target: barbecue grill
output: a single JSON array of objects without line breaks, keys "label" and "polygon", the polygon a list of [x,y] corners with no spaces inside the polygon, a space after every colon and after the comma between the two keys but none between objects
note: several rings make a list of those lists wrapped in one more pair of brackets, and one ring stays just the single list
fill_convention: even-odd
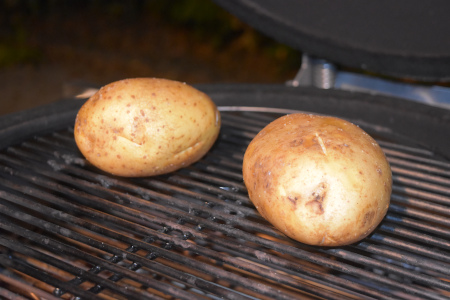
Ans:
[{"label": "barbecue grill", "polygon": [[[223,124],[219,138],[209,153],[194,165],[166,175],[141,178],[120,178],[102,172],[90,165],[79,152],[73,138],[74,117],[86,99],[69,99],[0,118],[0,296],[9,299],[340,299],[450,299],[450,144],[450,111],[441,103],[433,105],[385,95],[305,86],[305,78],[313,73],[306,67],[296,80],[286,85],[234,84],[201,85],[197,87],[210,95],[221,110]],[[292,112],[307,112],[338,116],[359,125],[377,140],[385,152],[393,171],[393,191],[388,214],[373,233],[358,243],[334,248],[308,246],[285,237],[259,215],[248,198],[241,172],[243,155],[249,142],[268,123],[278,117]],[[417,76],[434,77],[424,60],[423,69],[414,66]],[[256,9],[251,1],[228,1],[240,7]],[[264,23],[260,13],[257,22]],[[394,72],[402,71],[401,63]]]}]

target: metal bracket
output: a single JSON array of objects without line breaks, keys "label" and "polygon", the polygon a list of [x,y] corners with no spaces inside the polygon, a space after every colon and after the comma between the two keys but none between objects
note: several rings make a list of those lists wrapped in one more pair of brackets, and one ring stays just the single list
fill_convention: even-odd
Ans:
[{"label": "metal bracket", "polygon": [[435,106],[450,109],[450,88],[433,85],[424,85],[404,83],[361,74],[343,71],[338,71],[335,65],[323,59],[313,58],[306,54],[303,54],[301,68],[293,80],[287,82],[286,84],[293,87],[304,86],[312,86],[325,89],[331,88],[351,91],[364,92],[374,94],[387,95],[411,100],[424,103]]},{"label": "metal bracket", "polygon": [[331,63],[323,59],[313,58],[306,54],[303,54],[301,67],[299,71],[293,80],[287,82],[287,86],[288,85],[296,87],[301,86],[312,86],[325,89],[333,88],[334,86],[336,71],[336,67]]}]

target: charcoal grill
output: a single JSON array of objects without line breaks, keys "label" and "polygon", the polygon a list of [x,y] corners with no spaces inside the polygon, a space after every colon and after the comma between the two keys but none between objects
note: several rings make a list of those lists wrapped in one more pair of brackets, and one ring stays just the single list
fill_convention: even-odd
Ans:
[{"label": "charcoal grill", "polygon": [[[104,174],[87,163],[78,150],[73,138],[74,118],[83,101],[69,100],[3,118],[2,149],[0,156],[0,281],[0,296],[47,300],[53,297],[93,299],[209,299],[289,299],[300,298],[349,299],[444,299],[450,297],[450,162],[446,155],[447,141],[433,135],[423,136],[422,132],[450,132],[449,111],[397,99],[395,103],[406,107],[402,112],[383,105],[394,100],[385,97],[307,88],[301,89],[275,85],[234,86],[218,85],[199,87],[212,96],[222,111],[223,127],[216,145],[201,161],[189,167],[167,175],[149,178],[127,179]],[[315,113],[341,112],[342,116],[362,127],[379,141],[392,166],[394,181],[392,201],[388,214],[376,231],[361,242],[341,248],[310,247],[288,239],[261,218],[249,201],[242,179],[241,166],[244,151],[252,138],[263,126],[275,118],[294,111],[310,111],[314,108]]]},{"label": "charcoal grill", "polygon": [[[169,174],[144,178],[120,178],[101,172],[86,161],[77,149],[73,137],[73,125],[77,111],[85,100],[69,99],[0,118],[0,297],[8,299],[340,299],[450,299],[450,174],[450,110],[434,105],[384,95],[305,86],[303,72],[296,84],[281,85],[203,85],[198,87],[212,97],[221,110],[223,125],[217,142],[206,156],[191,166]],[[248,144],[258,131],[274,119],[285,114],[299,111],[338,116],[359,125],[377,140],[385,152],[393,170],[393,191],[387,216],[373,233],[360,242],[343,247],[331,248],[307,246],[285,237],[260,216],[248,199],[241,172],[243,155]],[[415,72],[426,77],[440,75],[445,68],[439,68],[438,73],[430,73],[433,58],[414,68]],[[241,6],[252,1],[226,1]],[[394,73],[404,69],[397,64]]]}]

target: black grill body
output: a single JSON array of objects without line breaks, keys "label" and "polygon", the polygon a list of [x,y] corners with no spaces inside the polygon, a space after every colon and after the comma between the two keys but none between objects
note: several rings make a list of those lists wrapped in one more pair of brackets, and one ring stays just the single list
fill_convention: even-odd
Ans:
[{"label": "black grill body", "polygon": [[[449,299],[450,293],[450,162],[448,155],[450,120],[449,111],[403,100],[362,94],[303,88],[261,85],[218,85],[198,87],[210,95],[221,110],[223,125],[218,141],[207,155],[194,165],[166,175],[134,179],[115,177],[101,172],[89,164],[78,151],[73,138],[73,125],[76,113],[83,101],[69,100],[2,118],[0,165],[0,295],[6,298],[47,299],[77,297],[81,299],[414,299]],[[359,125],[377,140],[385,152],[392,167],[394,184],[389,211],[379,227],[368,237],[358,243],[338,248],[312,247],[293,241],[277,231],[258,214],[248,198],[241,174],[242,160],[247,145],[260,129],[279,116],[298,111],[327,114],[347,119]]]}]

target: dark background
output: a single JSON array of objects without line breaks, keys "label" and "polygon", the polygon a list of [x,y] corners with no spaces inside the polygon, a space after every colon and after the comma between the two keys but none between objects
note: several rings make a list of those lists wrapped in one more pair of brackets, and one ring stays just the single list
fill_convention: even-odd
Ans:
[{"label": "dark background", "polygon": [[263,36],[225,11],[209,0],[132,0],[128,1],[84,0],[6,0],[0,2],[0,115],[9,113],[52,102],[77,93],[77,87],[88,85],[100,86],[116,80],[133,77],[159,77],[182,81],[192,84],[241,82],[250,83],[281,83],[293,78],[300,65],[300,55],[297,51]]}]

